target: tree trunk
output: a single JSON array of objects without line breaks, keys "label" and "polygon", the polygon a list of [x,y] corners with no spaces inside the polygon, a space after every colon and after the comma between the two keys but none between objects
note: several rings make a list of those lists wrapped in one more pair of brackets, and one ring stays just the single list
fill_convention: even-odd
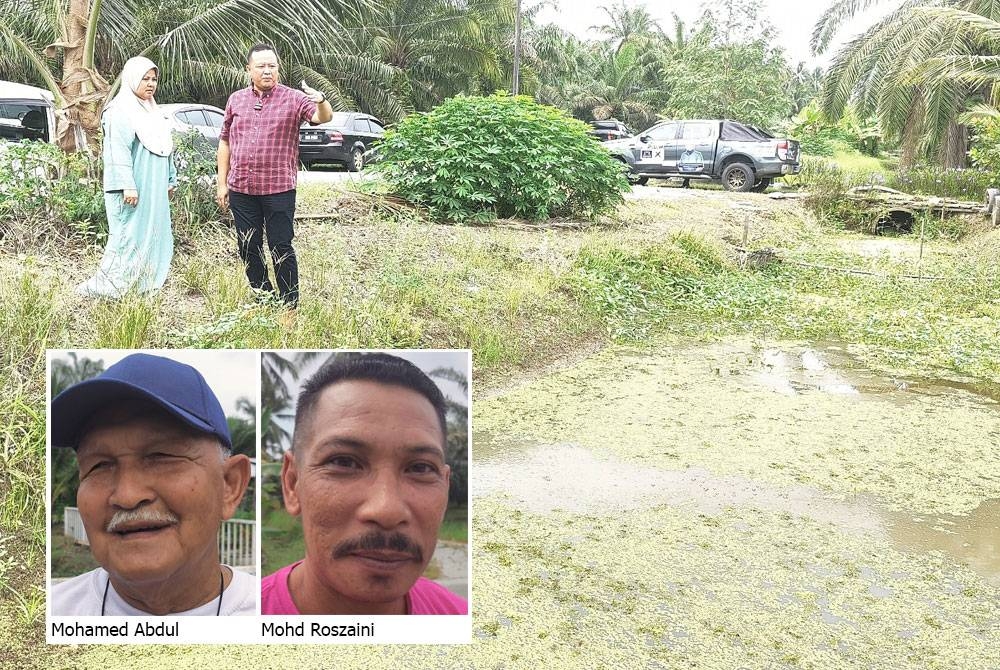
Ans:
[{"label": "tree trunk", "polygon": [[902,153],[899,167],[910,168],[917,164],[920,158],[919,148],[923,132],[923,110],[922,97],[915,94],[912,99],[911,107],[903,130],[901,143]]},{"label": "tree trunk", "polygon": [[939,152],[939,163],[946,168],[963,168],[967,167],[968,134],[967,127],[953,120],[949,124]]},{"label": "tree trunk", "polygon": [[63,41],[48,47],[45,54],[54,57],[56,47],[63,47],[63,77],[60,83],[60,89],[65,99],[65,105],[57,111],[57,143],[66,152],[84,151],[91,152],[97,149],[97,139],[102,105],[110,86],[93,68],[93,63],[87,63],[85,57],[86,40],[91,8],[89,0],[70,0],[70,6],[64,29]]}]

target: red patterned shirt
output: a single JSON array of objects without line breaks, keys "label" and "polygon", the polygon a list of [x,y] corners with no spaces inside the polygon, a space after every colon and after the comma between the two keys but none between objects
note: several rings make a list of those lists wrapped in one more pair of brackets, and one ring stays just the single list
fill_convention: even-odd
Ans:
[{"label": "red patterned shirt", "polygon": [[250,195],[267,195],[295,189],[298,163],[299,129],[303,121],[310,121],[317,111],[317,106],[303,92],[278,84],[272,89],[260,96],[251,86],[234,92],[227,102],[223,124],[219,137],[230,144],[230,168],[227,183],[230,190]]}]

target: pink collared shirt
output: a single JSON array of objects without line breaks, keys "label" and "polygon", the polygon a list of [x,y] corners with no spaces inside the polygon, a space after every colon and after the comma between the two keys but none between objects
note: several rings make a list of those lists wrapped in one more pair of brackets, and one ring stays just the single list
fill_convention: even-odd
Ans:
[{"label": "pink collared shirt", "polygon": [[227,102],[223,124],[219,137],[221,141],[228,141],[230,149],[230,168],[227,183],[230,190],[250,195],[269,195],[295,189],[298,163],[299,128],[303,122],[309,122],[316,113],[317,105],[301,92],[278,83],[272,90],[260,96],[251,86],[234,92]]},{"label": "pink collared shirt", "polygon": [[[444,587],[421,576],[406,595],[407,614],[420,615],[463,615],[468,613],[468,604],[466,600],[448,590]],[[266,615],[296,615],[300,614],[291,596],[288,586],[288,579],[292,570],[303,561],[299,561],[282,568],[261,580],[261,614]]]}]

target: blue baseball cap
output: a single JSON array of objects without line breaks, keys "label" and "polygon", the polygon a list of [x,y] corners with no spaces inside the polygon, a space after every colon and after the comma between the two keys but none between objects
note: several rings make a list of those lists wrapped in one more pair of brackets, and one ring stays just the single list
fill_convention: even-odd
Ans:
[{"label": "blue baseball cap", "polygon": [[58,395],[51,403],[52,443],[55,447],[78,448],[82,430],[94,414],[106,406],[128,399],[142,399],[152,402],[183,423],[196,430],[214,435],[228,448],[233,448],[225,414],[216,396],[200,373],[193,367],[168,358],[138,353],[127,356],[94,378],[73,385]]}]

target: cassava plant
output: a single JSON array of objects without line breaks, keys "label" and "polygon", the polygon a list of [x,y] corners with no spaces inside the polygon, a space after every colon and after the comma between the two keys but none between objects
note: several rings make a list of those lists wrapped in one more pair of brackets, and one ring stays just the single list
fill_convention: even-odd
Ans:
[{"label": "cassava plant", "polygon": [[434,219],[463,223],[513,217],[537,220],[552,217],[593,217],[616,206],[628,186],[621,164],[613,159],[607,150],[587,134],[587,126],[557,109],[536,103],[527,97],[513,97],[499,93],[488,97],[455,97],[428,113],[408,116],[393,130],[387,133],[379,148],[380,162],[376,167],[397,194],[428,209]]}]

